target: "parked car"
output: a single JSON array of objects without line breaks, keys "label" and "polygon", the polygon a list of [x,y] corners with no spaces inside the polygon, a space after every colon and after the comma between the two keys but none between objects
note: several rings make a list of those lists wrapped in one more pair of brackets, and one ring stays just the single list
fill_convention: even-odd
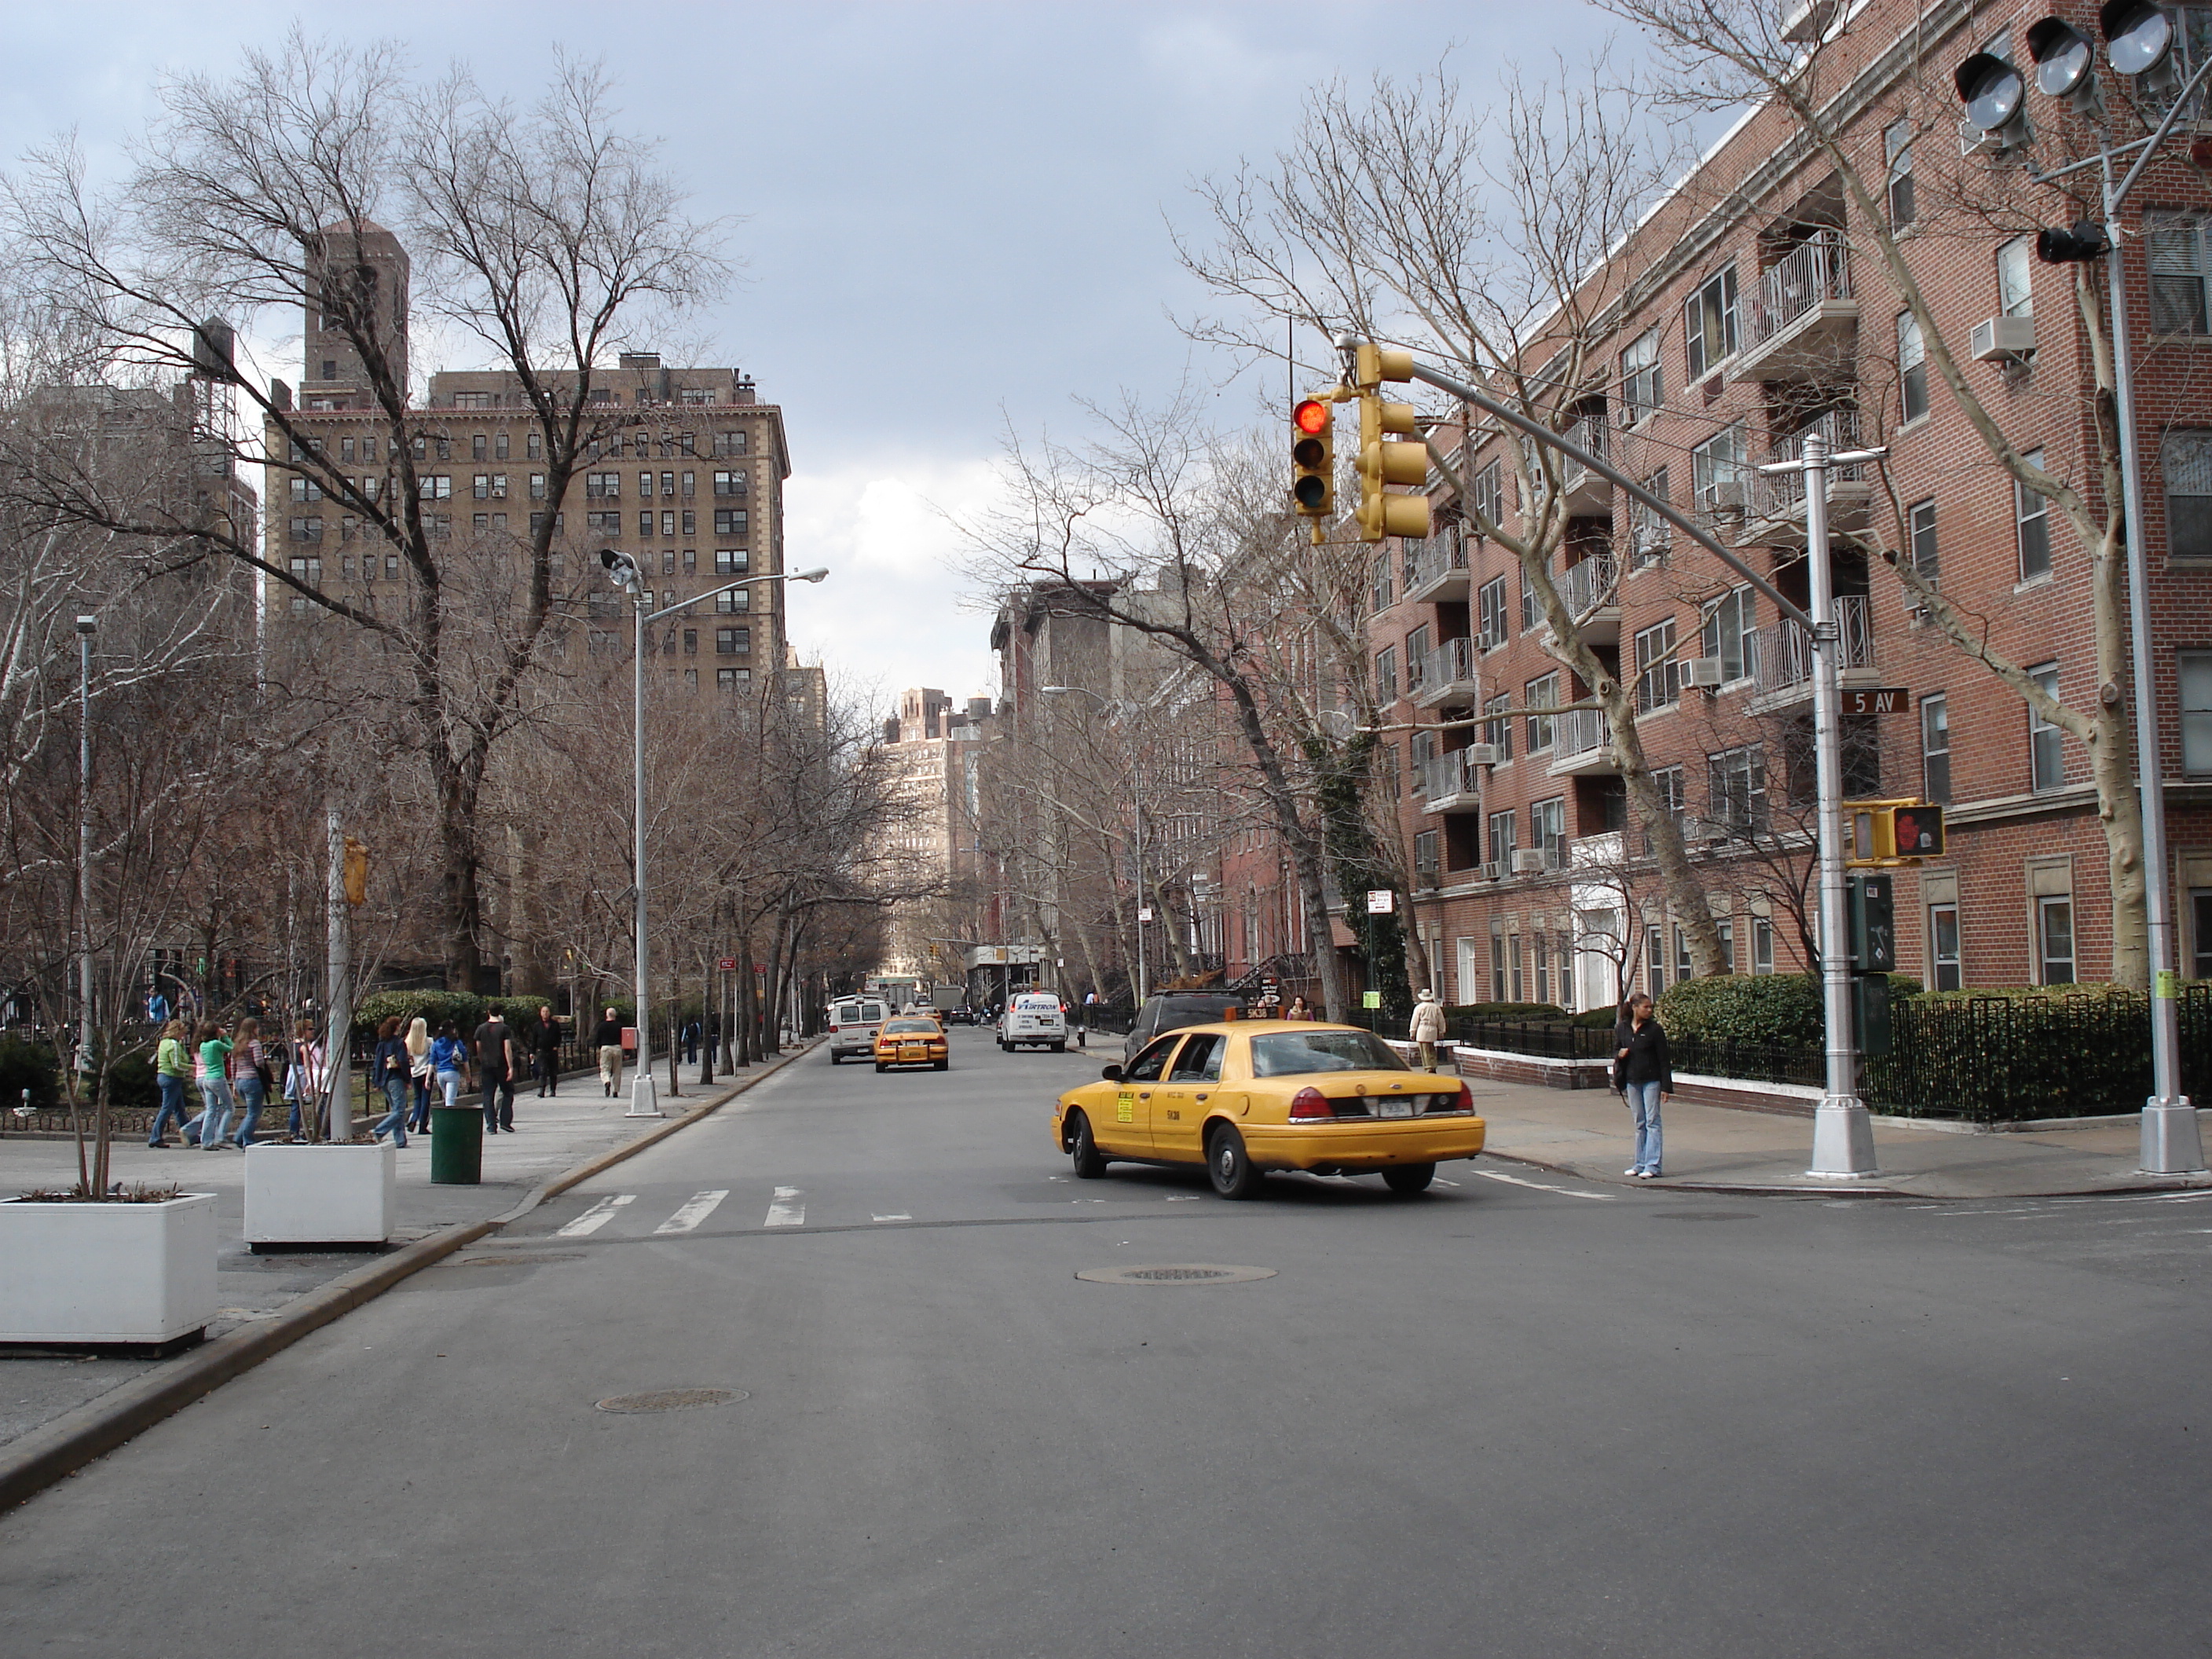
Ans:
[{"label": "parked car", "polygon": [[1465,1081],[1412,1070],[1383,1040],[1357,1028],[1308,1022],[1240,1021],[1206,1023],[1156,1036],[1127,1066],[1107,1066],[1102,1080],[1067,1091],[1058,1098],[1054,1126],[1058,1147],[1070,1155],[1078,1178],[1097,1179],[1112,1161],[1206,1167],[1216,1192],[1231,1200],[1254,1197],[1268,1170],[1298,1170],[1340,1175],[1379,1174],[1392,1191],[1407,1196],[1426,1189],[1440,1161],[1474,1158],[1484,1148],[1486,1130]]},{"label": "parked car", "polygon": [[831,1005],[829,1024],[831,1063],[836,1064],[853,1055],[873,1056],[877,1033],[890,1012],[883,999],[862,997],[839,1000]]},{"label": "parked car", "polygon": [[872,1049],[876,1072],[881,1073],[895,1066],[927,1065],[938,1071],[949,1070],[949,1046],[946,1033],[933,1017],[902,1016],[885,1021],[877,1034]]},{"label": "parked car", "polygon": [[1055,1052],[1065,1052],[1068,1028],[1060,999],[1052,993],[1018,993],[1009,999],[999,1021],[998,1039],[1001,1050],[1010,1052],[1019,1047],[1045,1046]]},{"label": "parked car", "polygon": [[1139,1051],[1162,1033],[1194,1025],[1236,1018],[1243,1011],[1243,1000],[1235,992],[1178,991],[1157,994],[1145,1001],[1125,1042],[1125,1061],[1133,1059]]}]

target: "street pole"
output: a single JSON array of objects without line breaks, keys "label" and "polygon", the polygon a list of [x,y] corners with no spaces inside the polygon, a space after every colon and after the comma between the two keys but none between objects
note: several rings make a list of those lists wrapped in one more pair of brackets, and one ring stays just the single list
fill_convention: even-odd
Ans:
[{"label": "street pole", "polygon": [[[84,1082],[94,1073],[91,1040],[94,1011],[90,854],[90,792],[91,735],[89,721],[89,693],[92,643],[97,627],[97,617],[85,614],[75,619],[80,647],[80,726],[77,829],[78,983],[79,997],[74,1088],[81,1094]],[[105,1170],[99,1172],[104,1188]]]},{"label": "street pole", "polygon": [[1147,997],[1145,942],[1145,914],[1147,903],[1145,878],[1144,840],[1144,811],[1139,783],[1133,768],[1132,778],[1135,827],[1134,848],[1136,893],[1136,933],[1135,1000],[1140,1011]]},{"label": "street pole", "polygon": [[634,616],[633,699],[635,1004],[638,1048],[631,1102],[625,1115],[633,1118],[661,1117],[650,1061],[647,879],[647,823],[643,662],[647,603],[641,579],[633,586]]},{"label": "street pole", "polygon": [[2119,216],[2119,191],[2114,191],[2109,151],[2101,159],[2108,252],[2106,260],[2130,589],[2130,664],[2135,686],[2135,732],[2145,884],[2154,1088],[2142,1110],[2139,1136],[2141,1171],[2160,1174],[2201,1173],[2207,1168],[2196,1110],[2180,1088],[2175,935],[2169,881],[2162,759],[2148,590],[2148,565],[2142,508]]},{"label": "street pole", "polygon": [[1830,459],[1826,435],[1816,430],[1804,434],[1800,468],[1806,499],[1809,586],[1814,628],[1813,666],[1821,961],[1826,1035],[1826,1088],[1815,1112],[1811,1176],[1826,1179],[1864,1179],[1877,1173],[1870,1115],[1857,1091],[1857,1051],[1849,947],[1843,836],[1839,662],[1842,647],[1831,566],[1826,496]]},{"label": "street pole", "polygon": [[[328,1099],[326,1139],[332,1145],[349,1141],[353,1133],[349,1061],[350,1014],[349,909],[345,893],[345,838],[336,802],[326,800],[327,882],[326,900],[326,1028],[324,1082]],[[312,1138],[312,1123],[302,1120]]]}]

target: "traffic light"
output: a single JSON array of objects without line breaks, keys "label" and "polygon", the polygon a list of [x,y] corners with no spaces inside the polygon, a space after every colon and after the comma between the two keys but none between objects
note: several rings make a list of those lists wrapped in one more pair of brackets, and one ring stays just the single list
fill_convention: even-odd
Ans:
[{"label": "traffic light", "polygon": [[1392,436],[1415,433],[1415,411],[1413,405],[1383,400],[1370,390],[1360,394],[1361,447],[1355,469],[1360,480],[1360,501],[1357,514],[1363,541],[1377,542],[1388,536],[1425,538],[1431,531],[1431,507],[1425,494],[1393,495],[1385,492],[1389,485],[1426,486],[1430,463],[1425,443],[1389,441]]},{"label": "traffic light", "polygon": [[1945,854],[1945,829],[1942,806],[1914,801],[1844,802],[1850,844],[1846,861],[1856,865],[1873,866],[1941,856]]},{"label": "traffic light", "polygon": [[1849,877],[1847,900],[1851,971],[1857,974],[1886,973],[1894,970],[1896,962],[1893,878],[1886,874],[1865,873]]},{"label": "traffic light", "polygon": [[1293,475],[1291,490],[1296,511],[1302,515],[1322,520],[1334,514],[1333,407],[1327,399],[1310,397],[1297,403],[1292,413],[1292,444]]},{"label": "traffic light", "polygon": [[2046,228],[2038,231],[2035,246],[2039,260],[2051,264],[2085,262],[2101,258],[2111,251],[2111,241],[2104,228],[2094,220],[2086,217],[2077,221],[2069,229]]}]

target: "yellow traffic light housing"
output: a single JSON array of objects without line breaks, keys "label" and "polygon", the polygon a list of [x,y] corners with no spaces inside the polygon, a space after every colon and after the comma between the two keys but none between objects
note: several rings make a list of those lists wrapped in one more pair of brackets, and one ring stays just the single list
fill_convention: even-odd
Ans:
[{"label": "yellow traffic light housing", "polygon": [[1844,802],[1849,846],[1846,865],[1861,867],[1877,867],[1944,856],[1946,848],[1944,810],[1941,805],[1915,800]]},{"label": "yellow traffic light housing", "polygon": [[[1385,492],[1391,485],[1426,487],[1430,460],[1424,443],[1390,441],[1392,437],[1415,434],[1415,410],[1411,404],[1385,401],[1368,390],[1360,394],[1361,446],[1356,468],[1360,483],[1360,501],[1356,516],[1363,541],[1377,542],[1388,536],[1425,538],[1431,532],[1431,507],[1425,494],[1393,495]],[[1359,347],[1362,373],[1367,368],[1366,355],[1376,348]],[[1406,357],[1410,362],[1410,354],[1382,354]]]},{"label": "yellow traffic light housing", "polygon": [[1292,412],[1292,448],[1293,472],[1291,491],[1295,510],[1301,515],[1322,520],[1334,515],[1334,485],[1333,407],[1324,398],[1307,398],[1297,403]]}]

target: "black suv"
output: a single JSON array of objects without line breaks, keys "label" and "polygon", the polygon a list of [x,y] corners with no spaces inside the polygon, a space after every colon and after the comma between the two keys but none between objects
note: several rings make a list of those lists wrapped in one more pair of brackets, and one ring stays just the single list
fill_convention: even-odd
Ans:
[{"label": "black suv", "polygon": [[1125,1042],[1125,1061],[1133,1059],[1140,1049],[1162,1032],[1221,1021],[1234,1012],[1241,1015],[1244,1000],[1234,992],[1182,991],[1158,994],[1146,1000]]}]

